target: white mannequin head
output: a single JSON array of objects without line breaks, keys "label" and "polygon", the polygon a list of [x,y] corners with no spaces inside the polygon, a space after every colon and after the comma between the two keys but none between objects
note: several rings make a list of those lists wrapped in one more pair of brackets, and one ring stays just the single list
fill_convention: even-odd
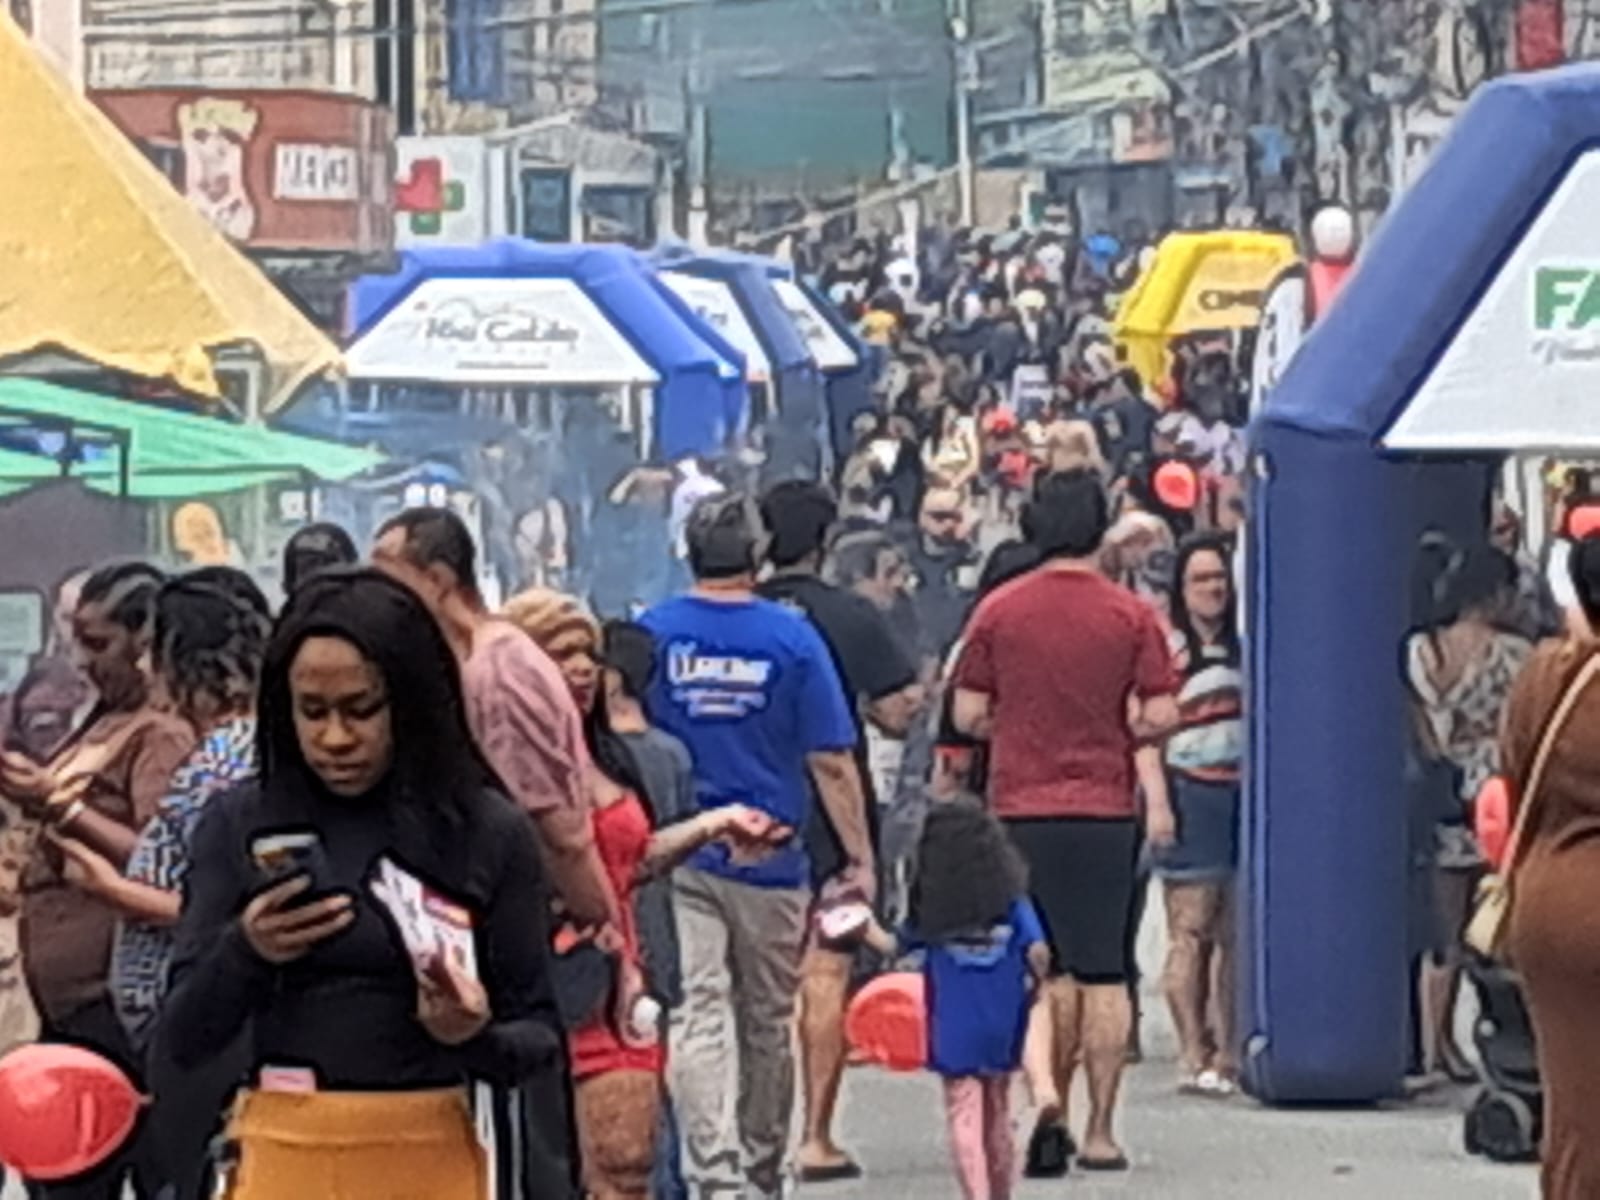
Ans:
[{"label": "white mannequin head", "polygon": [[1346,262],[1354,258],[1356,250],[1356,233],[1354,219],[1348,210],[1339,206],[1327,206],[1316,212],[1311,222],[1310,239],[1314,256],[1327,261]]}]

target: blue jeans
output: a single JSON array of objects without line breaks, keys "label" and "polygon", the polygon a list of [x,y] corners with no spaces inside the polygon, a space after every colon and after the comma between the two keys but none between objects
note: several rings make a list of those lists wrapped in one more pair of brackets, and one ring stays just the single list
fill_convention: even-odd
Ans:
[{"label": "blue jeans", "polygon": [[687,1200],[688,1194],[681,1170],[681,1149],[679,1131],[671,1096],[664,1093],[661,1107],[655,1161],[651,1184],[652,1200]]}]

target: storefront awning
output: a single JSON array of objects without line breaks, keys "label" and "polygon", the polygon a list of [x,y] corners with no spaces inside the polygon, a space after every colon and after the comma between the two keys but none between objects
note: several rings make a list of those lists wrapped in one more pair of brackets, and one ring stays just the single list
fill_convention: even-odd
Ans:
[{"label": "storefront awning", "polygon": [[30,380],[0,378],[0,495],[52,478],[78,477],[97,490],[142,499],[180,499],[229,492],[261,484],[306,478],[337,483],[380,465],[383,456],[369,450],[88,393]]},{"label": "storefront awning", "polygon": [[220,395],[211,354],[226,348],[255,348],[268,369],[261,405],[269,413],[281,407],[306,378],[339,362],[338,351],[271,282],[197,212],[94,105],[58,77],[9,18],[0,13],[0,137],[10,184],[0,218],[0,359],[55,350],[137,376],[168,381],[203,397]]}]

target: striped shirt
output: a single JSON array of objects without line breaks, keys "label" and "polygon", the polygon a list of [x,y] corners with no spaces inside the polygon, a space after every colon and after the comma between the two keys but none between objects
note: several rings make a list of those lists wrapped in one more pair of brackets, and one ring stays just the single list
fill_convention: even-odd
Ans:
[{"label": "striped shirt", "polygon": [[1175,662],[1184,679],[1178,695],[1179,725],[1166,744],[1166,759],[1169,770],[1197,781],[1219,783],[1239,781],[1244,748],[1243,702],[1243,673],[1237,655],[1222,645],[1203,646],[1197,659],[1191,661],[1181,635],[1174,634]]}]

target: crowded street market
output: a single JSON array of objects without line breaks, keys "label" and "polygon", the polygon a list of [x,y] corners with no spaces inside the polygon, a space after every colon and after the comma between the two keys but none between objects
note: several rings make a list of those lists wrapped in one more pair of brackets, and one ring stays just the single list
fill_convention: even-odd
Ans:
[{"label": "crowded street market", "polygon": [[[1229,39],[1196,51],[1202,4],[1057,3],[1050,21],[970,1],[935,16],[766,0],[530,7],[519,0],[224,4],[0,2],[0,146],[16,180],[0,213],[0,1197],[11,1200],[658,1200],[1108,1197],[1600,1197],[1600,935],[1587,856],[1600,825],[1600,739],[1600,308],[1600,76],[1585,3],[1461,0],[1383,29],[1416,63],[1385,59],[1348,4],[1232,3]],[[653,38],[683,61],[608,108]],[[1452,91],[1362,90],[1383,71]]]}]

